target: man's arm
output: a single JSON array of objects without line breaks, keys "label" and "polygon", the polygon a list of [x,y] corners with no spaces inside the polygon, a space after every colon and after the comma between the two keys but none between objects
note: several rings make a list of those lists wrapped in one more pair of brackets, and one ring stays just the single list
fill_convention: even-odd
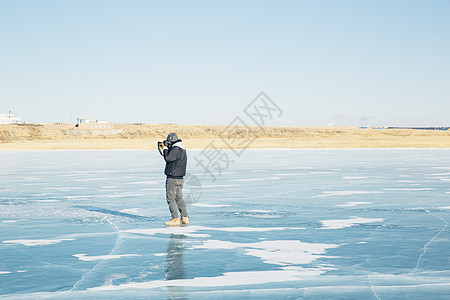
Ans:
[{"label": "man's arm", "polygon": [[170,151],[166,148],[163,150],[164,158],[166,162],[170,162],[175,161],[178,157],[178,152],[180,151],[179,147],[172,147]]}]

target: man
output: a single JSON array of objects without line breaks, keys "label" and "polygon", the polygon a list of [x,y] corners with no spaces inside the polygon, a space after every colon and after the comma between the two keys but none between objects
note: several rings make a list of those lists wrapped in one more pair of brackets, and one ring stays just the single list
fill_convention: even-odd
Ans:
[{"label": "man", "polygon": [[[166,200],[168,204],[171,215],[171,220],[165,223],[166,226],[176,226],[182,224],[187,224],[189,223],[186,205],[183,199],[182,191],[183,185],[183,178],[186,174],[187,160],[187,156],[184,143],[179,139],[175,133],[170,133],[167,138],[163,143],[158,143],[158,147],[162,150],[162,154],[166,162],[165,170],[166,180]],[[179,214],[181,214],[181,219],[180,221]]]}]

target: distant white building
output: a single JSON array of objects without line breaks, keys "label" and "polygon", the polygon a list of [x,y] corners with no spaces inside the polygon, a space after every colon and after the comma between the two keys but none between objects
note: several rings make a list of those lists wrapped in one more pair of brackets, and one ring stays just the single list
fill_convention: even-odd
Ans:
[{"label": "distant white building", "polygon": [[17,124],[22,123],[22,119],[18,117],[14,117],[14,115],[10,112],[7,114],[0,114],[0,124]]},{"label": "distant white building", "polygon": [[91,129],[113,129],[113,124],[109,124],[106,120],[94,120],[79,118],[77,118],[77,123],[75,126],[76,128]]}]

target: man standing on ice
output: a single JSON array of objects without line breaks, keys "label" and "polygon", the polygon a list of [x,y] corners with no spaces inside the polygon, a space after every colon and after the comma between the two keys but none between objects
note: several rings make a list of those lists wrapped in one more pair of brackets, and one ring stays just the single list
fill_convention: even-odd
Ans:
[{"label": "man standing on ice", "polygon": [[[165,170],[166,180],[166,198],[171,215],[171,220],[165,223],[166,226],[176,226],[182,224],[189,224],[188,214],[182,193],[183,183],[183,178],[186,174],[187,160],[187,156],[184,143],[179,139],[175,133],[170,133],[164,142],[158,142],[158,146],[166,162]],[[180,221],[179,214],[181,214],[181,219]]]}]

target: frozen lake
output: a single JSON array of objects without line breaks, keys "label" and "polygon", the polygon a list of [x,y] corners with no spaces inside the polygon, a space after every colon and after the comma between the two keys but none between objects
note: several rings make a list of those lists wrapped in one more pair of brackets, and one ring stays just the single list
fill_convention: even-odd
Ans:
[{"label": "frozen lake", "polygon": [[185,195],[189,200],[190,227],[165,228],[162,223],[170,218],[164,195],[163,160],[156,151],[0,151],[0,298],[23,299],[239,299],[258,298],[291,299],[448,299],[450,292],[450,235],[447,227],[450,214],[450,149],[398,149],[394,150],[246,150],[213,180],[195,161],[201,151],[188,150],[190,172],[200,180],[201,187],[185,185]]}]

